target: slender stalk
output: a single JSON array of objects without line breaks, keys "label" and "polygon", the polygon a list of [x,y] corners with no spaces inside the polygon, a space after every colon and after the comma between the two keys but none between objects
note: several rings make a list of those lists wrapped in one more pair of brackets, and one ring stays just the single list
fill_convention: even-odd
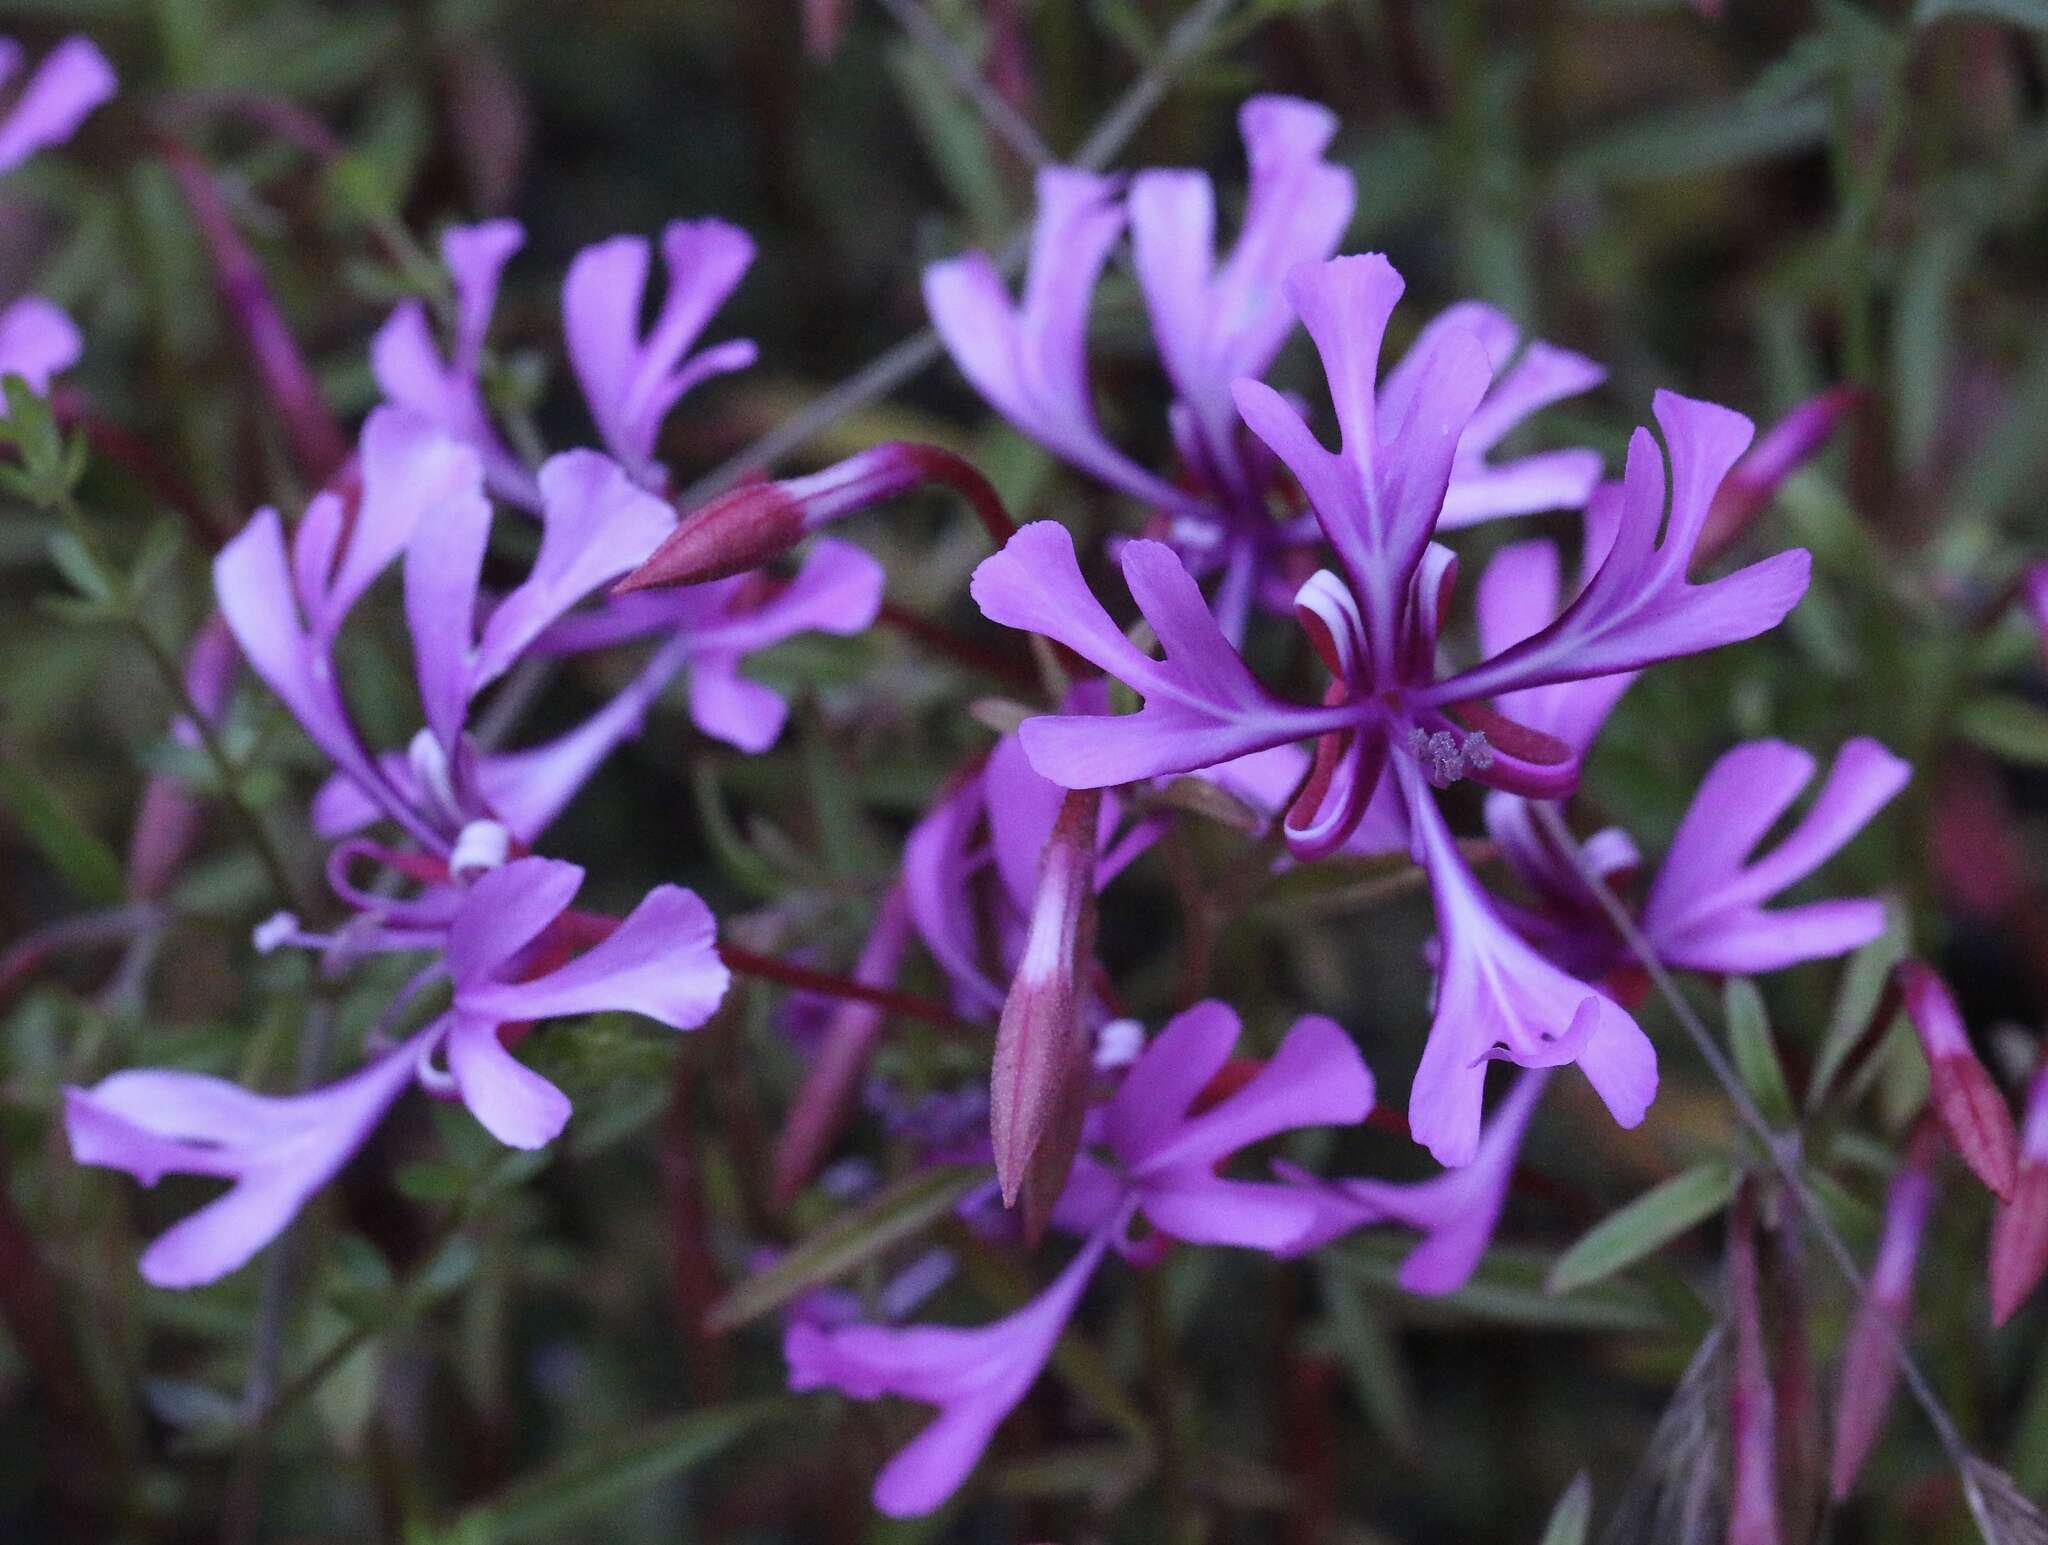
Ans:
[{"label": "slender stalk", "polygon": [[[1859,1304],[1868,1296],[1867,1283],[1851,1249],[1814,1197],[1801,1172],[1801,1145],[1797,1133],[1777,1133],[1766,1119],[1708,1027],[1686,999],[1629,912],[1584,854],[1553,802],[1532,802],[1537,818],[1556,847],[1569,861],[1670,1009],[1723,1090],[1742,1123],[1758,1141],[1793,1204],[1833,1260]],[[1896,1329],[1891,1336],[1893,1352],[1910,1393],[1926,1415],[1948,1457],[1961,1469],[1976,1459]]]},{"label": "slender stalk", "polygon": [[931,56],[992,131],[1025,161],[1036,168],[1052,161],[1052,152],[1033,126],[984,77],[976,63],[963,52],[919,0],[882,0],[883,7],[888,10],[914,42]]},{"label": "slender stalk", "polygon": [[[773,464],[807,444],[846,415],[907,383],[938,358],[942,348],[935,332],[928,327],[894,345],[803,410],[778,424],[688,487],[677,502],[689,509],[733,485],[743,476]],[[1072,157],[1073,164],[1088,170],[1099,170],[1115,156],[1157,105],[1169,83],[1240,0],[1201,0],[1173,27],[1152,64],[1109,109]],[[1001,245],[997,267],[1012,276],[1028,251],[1029,226],[1017,230]]]},{"label": "slender stalk", "polygon": [[281,904],[289,910],[305,910],[289,868],[260,815],[243,793],[240,771],[207,714],[190,698],[180,664],[140,615],[125,619],[130,632],[137,638],[182,715],[194,726],[202,747],[221,784],[223,797],[241,824]]},{"label": "slender stalk", "polygon": [[1187,1545],[1199,1537],[1199,1522],[1191,1491],[1190,1462],[1184,1426],[1179,1417],[1179,1399],[1183,1384],[1177,1364],[1163,1286],[1163,1267],[1138,1273],[1136,1296],[1146,1378],[1155,1430],[1159,1480],[1168,1545]]}]

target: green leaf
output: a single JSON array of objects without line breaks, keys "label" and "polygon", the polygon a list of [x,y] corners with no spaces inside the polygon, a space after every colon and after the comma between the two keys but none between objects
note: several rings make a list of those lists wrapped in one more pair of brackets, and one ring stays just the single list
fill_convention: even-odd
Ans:
[{"label": "green leaf", "polygon": [[1593,1494],[1589,1475],[1582,1471],[1576,1477],[1556,1504],[1539,1545],[1584,1545],[1588,1535],[1592,1512]]},{"label": "green leaf", "polygon": [[1907,925],[1900,908],[1887,901],[1885,931],[1855,952],[1845,968],[1807,1092],[1807,1110],[1818,1110],[1883,997],[1892,970],[1908,951]]},{"label": "green leaf", "polygon": [[947,1165],[917,1172],[891,1185],[858,1208],[840,1216],[790,1250],[769,1269],[746,1280],[711,1307],[705,1318],[707,1330],[726,1332],[768,1314],[814,1286],[837,1279],[898,1244],[917,1235],[948,1213],[965,1194],[988,1177],[986,1165]]},{"label": "green leaf", "polygon": [[1566,1332],[1670,1331],[1677,1322],[1664,1304],[1637,1283],[1610,1280],[1562,1297],[1551,1295],[1544,1284],[1555,1260],[1549,1253],[1497,1246],[1489,1250],[1471,1279],[1454,1293],[1423,1299],[1407,1295],[1398,1282],[1401,1261],[1412,1248],[1411,1242],[1365,1236],[1331,1247],[1322,1257],[1326,1267],[1365,1284],[1402,1293],[1403,1313],[1411,1318],[1476,1319],[1532,1330]]},{"label": "green leaf", "polygon": [[1557,170],[1561,181],[1621,186],[1649,184],[1732,169],[1754,162],[1810,149],[1823,143],[1828,130],[1826,102],[1816,99],[1761,108],[1742,101],[1663,112],[1627,125],[1593,144],[1566,156]]},{"label": "green leaf", "polygon": [[1733,1058],[1744,1083],[1768,1122],[1775,1128],[1786,1128],[1795,1122],[1794,1103],[1777,1050],[1763,999],[1755,984],[1746,977],[1730,977],[1725,984],[1723,1004]]},{"label": "green leaf", "polygon": [[1921,27],[1951,16],[1971,16],[2048,30],[2048,0],[1920,0],[1913,14],[1913,26]]},{"label": "green leaf", "polygon": [[1900,459],[1906,467],[1920,467],[1931,450],[1941,409],[1949,387],[1952,321],[1955,288],[1967,270],[1976,244],[1974,234],[1945,221],[1920,234],[1906,254],[1893,316],[1892,348],[1896,430]]},{"label": "green leaf", "polygon": [[733,824],[722,798],[715,766],[707,760],[698,763],[691,781],[701,828],[715,859],[725,876],[751,896],[764,900],[778,896],[783,888],[774,867],[753,848]]},{"label": "green leaf", "polygon": [[103,607],[111,605],[118,593],[115,580],[107,573],[84,543],[73,532],[61,530],[50,533],[47,543],[48,553],[53,565],[79,595]]},{"label": "green leaf", "polygon": [[1547,1278],[1546,1289],[1553,1294],[1567,1294],[1601,1281],[1646,1257],[1667,1242],[1723,1210],[1733,1198],[1738,1176],[1734,1166],[1718,1161],[1694,1167],[1663,1182],[1599,1223],[1559,1258]]},{"label": "green leaf", "polygon": [[554,1541],[572,1537],[563,1531],[621,1506],[721,1452],[750,1431],[775,1417],[793,1413],[798,1403],[782,1396],[699,1410],[684,1416],[611,1436],[588,1445],[530,1478],[514,1483],[498,1496],[465,1510],[445,1537],[478,1542]]},{"label": "green leaf", "polygon": [[1418,1452],[1418,1428],[1409,1384],[1398,1347],[1376,1310],[1362,1296],[1358,1283],[1325,1272],[1324,1295],[1328,1306],[1331,1345],[1344,1365],[1360,1405],[1373,1425],[1398,1447],[1409,1452]]},{"label": "green leaf", "polygon": [[2029,766],[2048,766],[2048,711],[2024,700],[2001,694],[1986,694],[1964,704],[1956,715],[1955,727],[1960,736],[2006,760]]},{"label": "green leaf", "polygon": [[12,765],[0,762],[0,798],[13,813],[25,836],[83,900],[105,907],[119,903],[125,894],[124,866],[112,850],[68,811],[42,782]]}]

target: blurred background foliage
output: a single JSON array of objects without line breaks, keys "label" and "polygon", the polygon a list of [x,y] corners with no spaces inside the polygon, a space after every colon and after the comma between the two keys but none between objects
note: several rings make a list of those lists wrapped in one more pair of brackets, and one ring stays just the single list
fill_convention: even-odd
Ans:
[{"label": "blurred background foliage", "polygon": [[[1653,1255],[1564,1294],[1543,1290],[1559,1250],[1655,1181],[1745,1152],[1723,1097],[1651,1008],[1668,1080],[1644,1129],[1617,1132],[1568,1080],[1538,1122],[1502,1246],[1465,1293],[1427,1304],[1393,1291],[1394,1243],[1365,1240],[1302,1266],[1188,1250],[1142,1295],[1102,1293],[1051,1377],[1000,1438],[975,1498],[927,1527],[870,1522],[865,1486],[911,1414],[787,1400],[769,1326],[708,1335],[700,1321],[762,1246],[789,1242],[839,1210],[822,1187],[778,1215],[765,1199],[766,1151],[799,1072],[782,990],[746,985],[711,1028],[682,1041],[603,1021],[534,1048],[580,1113],[556,1151],[507,1158],[466,1118],[409,1104],[310,1219],[281,1316],[257,1268],[184,1296],[146,1291],[131,1267],[138,1239],[190,1204],[63,1161],[56,1090],[142,1060],[288,1083],[311,1015],[360,1038],[396,983],[372,967],[313,999],[296,963],[250,959],[247,928],[276,904],[256,855],[223,815],[173,888],[132,897],[121,856],[145,774],[212,775],[167,733],[171,709],[137,627],[175,657],[205,616],[205,552],[260,504],[301,505],[286,443],[216,299],[213,266],[166,157],[203,159],[338,413],[372,405],[365,342],[397,297],[439,290],[432,238],[444,222],[511,213],[529,229],[498,311],[493,389],[563,447],[585,434],[556,344],[560,271],[582,244],[709,213],[749,228],[761,257],[717,329],[759,339],[762,364],[695,395],[663,449],[673,465],[710,475],[922,327],[920,265],[973,244],[1001,248],[1029,217],[1031,168],[901,22],[917,10],[1060,158],[1135,84],[1156,98],[1112,164],[1201,164],[1241,188],[1233,110],[1250,91],[1292,91],[1332,105],[1361,194],[1349,249],[1386,249],[1410,281],[1399,329],[1474,295],[1612,368],[1606,387],[1550,416],[1543,434],[1619,454],[1660,385],[1733,404],[1765,423],[1826,385],[1857,387],[1859,408],[1744,541],[1815,550],[1814,590],[1777,636],[1655,672],[1637,687],[1590,764],[1579,819],[1619,819],[1658,852],[1710,758],[1738,738],[1780,734],[1825,756],[1851,733],[1877,734],[1920,770],[1906,797],[1824,880],[1895,897],[1898,929],[1865,959],[1786,972],[1766,990],[1779,1053],[1800,1088],[1870,1020],[1884,968],[1907,940],[1946,967],[1996,1064],[2023,1071],[2048,998],[2048,915],[2041,911],[2048,720],[2036,639],[2006,604],[2021,560],[2042,546],[2048,376],[2048,7],[2039,0],[1683,4],[1650,0],[1238,0],[988,0],[349,0],[5,0],[0,23],[32,46],[86,28],[120,66],[124,91],[73,144],[12,178],[0,227],[0,294],[36,287],[73,311],[90,342],[58,413],[97,437],[81,499],[116,561],[148,564],[134,626],[94,626],[53,607],[47,518],[13,498],[0,521],[0,939],[5,1207],[0,1209],[0,1535],[25,1540],[1229,1540],[1532,1541],[1572,1475],[1589,1470],[1604,1514],[1642,1464],[1708,1464],[1712,1444],[1651,1444],[1651,1430],[1718,1309],[1719,1229],[1666,1220]],[[698,886],[738,940],[841,970],[852,960],[911,817],[986,734],[966,706],[1001,684],[882,630],[782,647],[767,667],[800,705],[775,755],[743,759],[663,712],[556,829],[609,901],[667,879]],[[1155,1022],[1192,980],[1221,983],[1263,1039],[1312,1006],[1354,1029],[1387,1087],[1404,1087],[1424,1022],[1423,893],[1358,873],[1274,887],[1237,919],[1217,915],[1239,840],[1199,831],[1141,865],[1103,918],[1104,950],[1132,1007]],[[2037,1495],[2048,1482],[2048,1320],[2038,1305],[1994,1338],[1983,1326],[1983,1198],[1955,1184],[1924,1266],[1917,1345],[1965,1434]],[[1135,520],[992,420],[942,362],[777,447],[780,471],[903,434],[956,446],[995,476],[1015,509],[1099,536]],[[1909,1038],[1892,1035],[1812,1142],[1831,1207],[1866,1252],[1893,1152],[1925,1079]],[[1901,1411],[1859,1500],[1825,1522],[1835,1542],[1972,1539],[1957,1483],[1919,1417]],[[980,534],[936,501],[861,522],[902,609],[987,637],[964,594]],[[243,689],[225,731],[255,805],[308,893],[319,857],[302,815],[318,762],[274,703]],[[1133,287],[1112,269],[1097,310],[1096,384],[1114,432],[1163,453],[1163,398]],[[410,710],[401,634],[394,625],[348,660],[366,725],[395,737]],[[1036,1265],[945,1235],[968,1259],[944,1310],[978,1319],[1042,1281]],[[901,1024],[883,1066],[911,1089],[981,1077],[980,1056]],[[1322,1145],[1333,1167],[1415,1170],[1404,1144],[1365,1132]],[[1838,1283],[1805,1279],[1824,1371],[1845,1314]],[[535,722],[566,723],[605,686],[554,681]],[[1147,1368],[1141,1311],[1167,1316],[1177,1360]],[[1312,358],[1297,339],[1279,378],[1316,398]],[[1178,1448],[1181,1503],[1162,1512],[1161,1445]],[[872,1122],[853,1146],[888,1164]]]}]

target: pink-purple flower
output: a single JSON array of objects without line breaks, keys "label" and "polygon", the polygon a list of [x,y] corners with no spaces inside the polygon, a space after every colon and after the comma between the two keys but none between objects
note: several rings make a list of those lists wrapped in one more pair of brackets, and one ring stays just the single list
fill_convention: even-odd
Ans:
[{"label": "pink-purple flower", "polygon": [[[1283,611],[1295,583],[1291,559],[1315,541],[1315,523],[1295,507],[1276,519],[1272,499],[1286,495],[1271,451],[1242,429],[1231,399],[1237,382],[1263,375],[1296,323],[1285,280],[1296,267],[1329,258],[1352,215],[1352,174],[1323,157],[1338,125],[1328,109],[1297,99],[1264,95],[1247,101],[1239,116],[1251,176],[1247,205],[1235,243],[1219,262],[1215,254],[1215,193],[1204,173],[1156,168],[1135,174],[1126,190],[1112,178],[1065,168],[1041,172],[1030,262],[1021,298],[1013,301],[990,257],[978,252],[937,264],[925,273],[925,296],[934,325],[962,373],[1007,420],[1076,467],[1158,515],[1164,536],[1198,577],[1217,576],[1216,611],[1226,636],[1239,639],[1254,603]],[[1597,385],[1605,372],[1579,355],[1536,341],[1517,354],[1519,328],[1494,309],[1469,302],[1437,318],[1388,381],[1389,392],[1401,395],[1448,331],[1478,338],[1498,373],[1458,439],[1443,516],[1446,527],[1499,516],[1579,507],[1598,481],[1599,457],[1587,449],[1544,453],[1497,465],[1488,459],[1510,430],[1544,406]],[[1145,468],[1110,440],[1095,415],[1089,381],[1087,331],[1093,290],[1127,223],[1135,272],[1164,372],[1174,394],[1169,424],[1181,464],[1172,478]]]},{"label": "pink-purple flower", "polygon": [[[613,931],[561,962],[561,922],[583,880],[580,867],[554,860],[524,857],[488,871],[458,895],[444,895],[445,921],[436,927],[420,911],[355,942],[357,949],[434,951],[434,959],[408,987],[408,997],[445,978],[452,996],[447,1010],[397,1046],[335,1084],[299,1096],[265,1097],[208,1075],[161,1069],[117,1072],[90,1089],[66,1090],[66,1126],[77,1161],[125,1170],[149,1186],[170,1172],[227,1179],[231,1189],[159,1237],[142,1256],[142,1275],[159,1287],[187,1287],[214,1280],[241,1265],[278,1233],[358,1149],[395,1099],[415,1080],[435,1095],[460,1100],[491,1134],[511,1147],[533,1149],[552,1141],[570,1115],[561,1090],[513,1057],[501,1038],[509,1026],[610,1010],[638,1013],[676,1029],[692,1029],[709,1017],[725,993],[729,974],[716,955],[712,914],[693,893],[670,885],[657,888]],[[266,941],[332,948],[336,940],[305,936],[289,925],[271,931]]]},{"label": "pink-purple flower", "polygon": [[[938,1417],[890,1461],[876,1481],[874,1503],[892,1517],[932,1512],[959,1488],[1005,1416],[1022,1400],[1049,1359],[1097,1266],[1111,1248],[1139,1265],[1155,1260],[1164,1238],[1282,1252],[1295,1245],[1319,1218],[1318,1199],[1293,1183],[1223,1178],[1217,1167],[1245,1147],[1300,1127],[1359,1122],[1372,1107],[1372,1077],[1347,1034],[1327,1019],[1309,1015],[1296,1023],[1269,1062],[1214,1100],[1204,1098],[1224,1074],[1240,1031],[1236,1014],[1214,1001],[1199,1004],[1173,1019],[1126,1070],[1113,1096],[1088,1117],[1088,1142],[1053,1213],[1054,1226],[1085,1237],[1081,1251],[1038,1298],[1002,1321],[976,1329],[859,1325],[827,1330],[800,1322],[784,1336],[792,1388],[834,1388],[862,1400],[890,1393],[938,1407]],[[1140,1238],[1131,1231],[1140,1217],[1151,1231]]]}]

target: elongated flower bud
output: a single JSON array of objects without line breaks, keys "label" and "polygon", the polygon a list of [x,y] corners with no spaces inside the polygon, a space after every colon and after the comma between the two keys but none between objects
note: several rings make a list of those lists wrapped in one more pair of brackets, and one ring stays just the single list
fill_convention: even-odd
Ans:
[{"label": "elongated flower bud", "polygon": [[1728,1310],[1734,1334],[1733,1368],[1730,1389],[1731,1493],[1728,1545],[1780,1545],[1777,1503],[1775,1404],[1764,1340],[1757,1256],[1757,1213],[1755,1183],[1751,1180],[1738,1195],[1730,1220],[1727,1265]]},{"label": "elongated flower bud", "polygon": [[1758,441],[1726,477],[1715,496],[1696,549],[1695,563],[1704,563],[1733,542],[1759,516],[1788,477],[1819,453],[1842,418],[1862,401],[1862,394],[1854,388],[1837,386],[1795,407]]},{"label": "elongated flower bud", "polygon": [[2027,1098],[2017,1175],[2010,1199],[1998,1211],[1992,1230],[1990,1277],[1994,1324],[2003,1325],[2037,1286],[2048,1269],[2048,1059],[2034,1076]]},{"label": "elongated flower bud", "polygon": [[753,569],[785,553],[807,534],[847,515],[932,483],[952,488],[968,500],[999,548],[1014,530],[993,487],[967,461],[938,447],[904,442],[884,442],[811,475],[792,479],[745,483],[690,513],[645,561],[616,585],[616,593],[706,582]]},{"label": "elongated flower bud", "polygon": [[1831,1486],[1837,1500],[1847,1496],[1882,1428],[1900,1371],[1895,1348],[1907,1321],[1915,1266],[1936,1191],[1933,1169],[1939,1154],[1940,1137],[1934,1126],[1921,1126],[1889,1191],[1882,1236],[1868,1288],[1846,1341],[1836,1410]]},{"label": "elongated flower bud", "polygon": [[1922,962],[1907,959],[1896,970],[1908,1017],[1918,1034],[1930,1068],[1932,1106],[1952,1144],[1985,1185],[2003,1200],[2012,1196],[2017,1163],[2015,1126],[2005,1100],[1972,1048],[1953,998],[1940,978]]},{"label": "elongated flower bud", "polygon": [[1045,1193],[1044,1206],[1048,1212],[1078,1145],[1080,1104],[1084,1095],[1086,1039],[1079,1028],[1082,959],[1090,952],[1099,790],[1066,793],[1041,862],[1024,952],[1006,999],[998,1031],[991,1082],[991,1129],[995,1165],[1006,1205],[1014,1205],[1027,1180]]}]

